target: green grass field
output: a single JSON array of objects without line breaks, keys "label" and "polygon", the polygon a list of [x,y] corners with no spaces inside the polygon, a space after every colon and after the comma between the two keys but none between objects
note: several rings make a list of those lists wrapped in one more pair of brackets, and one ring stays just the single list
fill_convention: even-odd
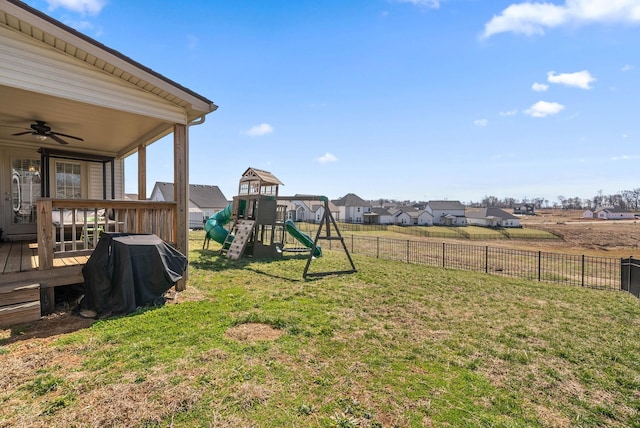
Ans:
[{"label": "green grass field", "polygon": [[[354,256],[359,273],[305,281],[301,278],[306,259],[300,256],[276,261],[230,261],[217,255],[214,244],[203,252],[201,234],[192,234],[189,289],[178,297],[178,303],[96,323],[88,328],[45,340],[19,340],[31,327],[21,326],[0,342],[0,426],[286,427],[640,427],[640,301],[629,294],[539,283]],[[311,271],[344,268],[344,254],[326,250],[324,256],[311,262]]]}]

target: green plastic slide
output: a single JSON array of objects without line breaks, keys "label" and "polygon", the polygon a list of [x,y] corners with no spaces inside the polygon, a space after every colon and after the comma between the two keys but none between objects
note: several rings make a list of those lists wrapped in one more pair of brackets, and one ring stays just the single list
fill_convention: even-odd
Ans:
[{"label": "green plastic slide", "polygon": [[[314,244],[313,240],[310,236],[303,232],[298,229],[293,221],[289,219],[285,221],[285,227],[288,233],[290,234],[307,248],[312,248]],[[316,246],[313,256],[318,257],[322,257],[322,251],[320,246]]]},{"label": "green plastic slide", "polygon": [[232,204],[229,204],[225,209],[214,214],[207,220],[204,227],[208,238],[222,244],[224,243],[229,233],[229,231],[222,226],[230,222],[232,211]]}]

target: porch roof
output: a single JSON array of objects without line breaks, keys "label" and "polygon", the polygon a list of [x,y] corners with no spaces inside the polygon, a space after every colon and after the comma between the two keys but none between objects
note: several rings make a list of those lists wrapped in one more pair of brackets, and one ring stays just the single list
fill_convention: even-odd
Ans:
[{"label": "porch roof", "polygon": [[0,0],[0,100],[0,142],[27,147],[60,146],[50,138],[42,142],[27,134],[18,137],[12,134],[30,130],[30,125],[36,121],[45,121],[52,131],[80,137],[85,141],[64,138],[69,144],[66,148],[124,158],[142,145],[148,145],[173,132],[174,123],[186,124],[203,119],[205,115],[216,110],[217,106],[205,97],[187,88],[18,0]]}]

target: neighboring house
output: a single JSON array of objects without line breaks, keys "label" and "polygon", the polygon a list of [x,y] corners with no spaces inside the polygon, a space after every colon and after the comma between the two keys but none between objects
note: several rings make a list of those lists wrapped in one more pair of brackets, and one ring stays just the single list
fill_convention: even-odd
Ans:
[{"label": "neighboring house", "polygon": [[353,193],[350,193],[339,199],[331,201],[339,210],[339,216],[334,220],[349,223],[356,223],[363,224],[364,222],[365,214],[371,212],[371,204],[365,201],[361,198]]},{"label": "neighboring house", "polygon": [[449,201],[438,200],[434,201],[429,201],[427,204],[426,210],[430,212],[432,216],[434,225],[459,226],[463,226],[467,224],[465,214],[465,206],[458,201]]},{"label": "neighboring house", "polygon": [[[189,135],[191,126],[201,122],[218,107],[210,100],[36,9],[19,0],[0,0],[0,163],[0,191],[4,197],[0,209],[0,227],[3,239],[37,241],[37,268],[31,263],[19,263],[10,269],[0,268],[0,283],[35,284],[39,286],[43,308],[54,301],[54,290],[58,285],[83,283],[82,269],[85,258],[72,258],[73,251],[83,251],[83,255],[90,255],[96,242],[81,235],[89,227],[78,222],[82,215],[91,212],[109,212],[101,221],[112,230],[130,233],[154,233],[184,254],[188,254],[188,220]],[[146,196],[147,147],[166,137],[172,138],[172,151],[166,162],[177,166],[174,171],[176,190],[172,203],[124,200],[124,158],[137,153],[137,173],[127,179],[135,181],[141,200]],[[185,288],[188,271],[175,287],[179,292]],[[0,296],[0,308],[12,298],[3,292]],[[72,212],[69,225],[64,219],[66,212]],[[60,213],[57,226],[53,222],[55,212]],[[150,42],[131,39],[129,44]],[[68,235],[73,242],[63,245]]]},{"label": "neighboring house", "polygon": [[585,210],[583,213],[583,218],[589,219],[593,219],[594,217],[594,211],[590,210]]},{"label": "neighboring house", "polygon": [[365,224],[372,224],[387,225],[395,223],[395,217],[386,209],[382,207],[372,207],[370,212],[365,214]]},{"label": "neighboring house", "polygon": [[433,216],[431,212],[425,209],[426,210],[419,210],[415,212],[412,216],[412,220],[415,220],[414,224],[419,225],[429,226],[433,225]]},{"label": "neighboring house", "polygon": [[534,204],[526,203],[522,203],[514,206],[513,210],[513,214],[520,215],[535,215],[535,206]]},{"label": "neighboring house", "polygon": [[395,214],[395,224],[403,226],[407,226],[412,224],[411,214],[403,209],[399,209]]},{"label": "neighboring house", "polygon": [[465,210],[468,225],[472,225],[488,227],[520,227],[520,219],[516,216],[496,207],[486,207],[482,208],[468,208]]},{"label": "neighboring house", "polygon": [[[206,220],[215,213],[224,209],[230,204],[218,186],[212,185],[189,184],[189,227],[192,229],[202,229]],[[174,187],[173,183],[161,182],[156,182],[149,199],[153,201],[174,201]]]},{"label": "neighboring house", "polygon": [[596,218],[608,220],[619,219],[634,219],[635,215],[634,213],[624,209],[620,208],[603,208],[598,210],[593,214],[598,217]]}]

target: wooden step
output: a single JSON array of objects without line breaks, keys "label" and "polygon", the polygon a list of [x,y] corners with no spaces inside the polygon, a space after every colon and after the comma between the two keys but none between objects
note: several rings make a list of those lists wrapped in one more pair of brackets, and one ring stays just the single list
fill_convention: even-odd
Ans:
[{"label": "wooden step", "polygon": [[0,285],[0,307],[21,303],[35,301],[40,299],[40,284],[36,283],[26,284],[15,283],[13,284]]},{"label": "wooden step", "polygon": [[7,326],[11,325],[31,322],[39,319],[41,315],[40,294],[40,284],[27,284],[16,283],[12,284],[7,284],[0,286],[0,326]]}]

